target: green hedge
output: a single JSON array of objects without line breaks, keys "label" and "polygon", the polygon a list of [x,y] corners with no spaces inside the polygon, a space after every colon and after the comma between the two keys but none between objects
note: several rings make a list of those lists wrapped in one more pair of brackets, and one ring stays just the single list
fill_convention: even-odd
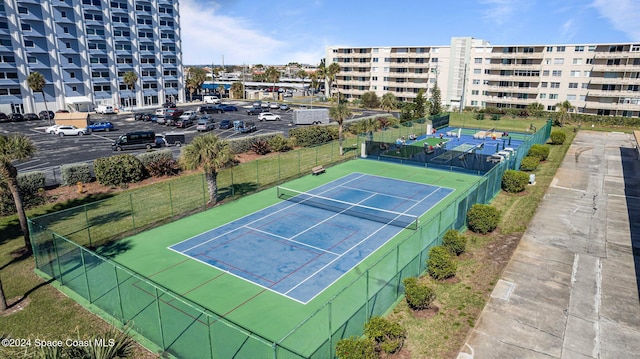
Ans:
[{"label": "green hedge", "polygon": [[94,161],[94,171],[98,182],[104,185],[111,186],[120,186],[141,181],[145,176],[145,169],[141,161],[131,154],[124,154],[103,158],[99,158]]},{"label": "green hedge", "polygon": [[546,160],[550,154],[550,150],[549,146],[544,145],[540,144],[533,144],[527,153],[527,156],[530,156],[537,157],[542,161]]},{"label": "green hedge", "polygon": [[417,277],[408,277],[403,280],[405,288],[405,298],[410,308],[417,310],[421,310],[429,308],[436,297],[435,290],[427,285],[419,282]]},{"label": "green hedge", "polygon": [[427,262],[427,269],[430,276],[435,279],[440,280],[455,276],[457,269],[457,264],[454,258],[448,249],[443,246],[437,246],[431,248],[429,252],[429,258]]},{"label": "green hedge", "polygon": [[228,139],[229,148],[233,154],[239,154],[249,152],[252,148],[253,143],[259,141],[265,141],[267,142],[274,137],[281,136],[281,134],[269,133],[271,134],[262,134],[229,140]]},{"label": "green hedge", "polygon": [[532,171],[536,170],[539,165],[540,161],[539,157],[529,156],[522,158],[522,160],[520,166],[520,170],[525,171]]},{"label": "green hedge", "polygon": [[550,140],[552,145],[562,145],[566,139],[566,135],[563,131],[559,130],[555,130],[551,132],[550,136]]},{"label": "green hedge", "polygon": [[373,316],[365,325],[364,334],[369,338],[374,340],[377,344],[380,351],[389,354],[396,352],[402,347],[406,334],[405,329],[398,323],[379,316]]},{"label": "green hedge", "polygon": [[308,126],[292,129],[289,132],[290,138],[295,138],[296,145],[307,147],[313,146],[336,140],[338,137],[338,126]]},{"label": "green hedge", "polygon": [[472,232],[484,234],[491,232],[497,228],[500,220],[500,211],[493,206],[482,204],[474,204],[467,213],[467,226]]},{"label": "green hedge", "polygon": [[80,182],[81,183],[87,183],[91,182],[92,178],[90,168],[88,163],[77,163],[73,164],[69,164],[61,166],[62,182],[62,186],[70,186],[75,185]]},{"label": "green hedge", "polygon": [[136,157],[146,168],[150,163],[165,159],[173,159],[173,153],[171,149],[164,149],[159,151],[154,151],[144,152],[136,155]]},{"label": "green hedge", "polygon": [[[29,172],[18,174],[16,179],[18,185],[18,189],[22,198],[22,202],[25,209],[34,207],[43,204],[45,201],[44,190],[46,182],[46,176],[44,172],[40,171],[32,171],[34,172]],[[11,215],[16,213],[15,203],[12,195],[4,181],[0,181],[0,215]]]},{"label": "green hedge", "polygon": [[460,233],[456,230],[450,228],[443,237],[443,246],[449,250],[453,254],[457,256],[465,252],[467,240],[465,236]]},{"label": "green hedge", "polygon": [[527,173],[521,171],[511,170],[507,170],[503,175],[501,184],[502,188],[505,192],[512,193],[518,193],[524,191],[528,183],[529,177]]},{"label": "green hedge", "polygon": [[336,345],[336,357],[340,359],[376,359],[379,357],[376,349],[376,344],[372,339],[352,336],[351,337],[339,340]]}]

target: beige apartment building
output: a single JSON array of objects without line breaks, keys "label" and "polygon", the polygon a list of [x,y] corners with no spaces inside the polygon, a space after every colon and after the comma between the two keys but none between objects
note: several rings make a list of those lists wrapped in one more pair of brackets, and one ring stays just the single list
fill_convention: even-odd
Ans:
[{"label": "beige apartment building", "polygon": [[340,47],[327,48],[327,64],[337,62],[342,70],[336,77],[333,92],[338,91],[351,100],[359,98],[364,92],[373,91],[380,97],[390,91],[401,101],[413,101],[420,89],[427,91],[426,97],[430,97],[436,82],[441,91],[442,103],[453,111],[468,107],[526,108],[529,104],[537,102],[542,104],[547,111],[555,111],[555,104],[567,100],[574,106],[576,112],[596,115],[636,117],[640,116],[640,44],[628,43],[542,45],[491,45],[488,41],[466,37],[453,37],[449,46]]}]

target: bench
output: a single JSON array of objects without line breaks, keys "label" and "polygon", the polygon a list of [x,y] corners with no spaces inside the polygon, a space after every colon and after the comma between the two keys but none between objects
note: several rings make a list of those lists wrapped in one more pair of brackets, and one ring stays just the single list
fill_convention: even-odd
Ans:
[{"label": "bench", "polygon": [[317,166],[312,168],[312,175],[318,175],[322,173],[325,173],[325,168],[322,166]]}]

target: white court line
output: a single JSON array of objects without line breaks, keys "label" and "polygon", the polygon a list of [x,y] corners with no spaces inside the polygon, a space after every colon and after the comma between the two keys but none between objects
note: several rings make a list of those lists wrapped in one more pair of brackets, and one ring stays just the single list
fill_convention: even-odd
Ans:
[{"label": "white court line", "polygon": [[250,227],[245,225],[244,227],[248,229],[268,235],[279,238],[283,240],[288,241],[307,247],[326,253],[332,254],[337,256],[338,254],[330,251],[301,242],[290,239],[295,237],[296,236],[288,238],[283,236],[281,236],[277,235],[270,232],[264,231],[256,228]]},{"label": "white court line", "polygon": [[[364,192],[373,193],[377,195],[383,195],[387,197],[395,198],[410,201],[417,201],[412,199],[404,197],[387,194],[379,192],[376,192],[368,190],[353,187],[343,186],[338,186],[340,187],[349,189],[354,190],[356,190]],[[382,208],[379,209],[383,210]]]}]

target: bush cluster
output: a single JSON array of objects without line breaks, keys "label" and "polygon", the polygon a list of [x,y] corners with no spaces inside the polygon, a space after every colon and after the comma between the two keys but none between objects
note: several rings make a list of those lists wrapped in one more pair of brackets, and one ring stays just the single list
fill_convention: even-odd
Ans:
[{"label": "bush cluster", "polygon": [[453,229],[450,229],[444,234],[443,239],[443,246],[449,250],[453,254],[457,256],[463,253],[466,249],[466,245],[467,241],[466,236]]},{"label": "bush cluster", "polygon": [[169,149],[163,149],[165,150],[147,152],[136,155],[136,157],[142,164],[147,174],[154,177],[167,176],[171,176],[176,175],[180,172],[180,168],[177,162],[173,157],[173,152]]},{"label": "bush cluster", "polygon": [[555,130],[551,132],[550,136],[550,140],[552,145],[562,145],[566,139],[566,134],[560,130]]},{"label": "bush cluster", "polygon": [[540,144],[535,144],[533,145],[532,145],[527,153],[527,156],[530,156],[537,157],[542,161],[546,160],[548,157],[550,153],[550,149],[548,146]]},{"label": "bush cluster", "polygon": [[522,159],[520,166],[520,170],[525,171],[532,171],[536,170],[539,165],[540,161],[539,157],[529,156],[527,156]]},{"label": "bush cluster", "polygon": [[295,138],[298,146],[308,147],[321,144],[332,141],[338,138],[338,126],[309,126],[307,127],[303,127],[292,129],[290,130],[289,135]]},{"label": "bush cluster", "polygon": [[99,158],[94,161],[94,171],[96,176],[96,180],[101,184],[109,186],[122,186],[131,183],[139,182],[144,179],[145,169],[141,161],[131,154],[125,154],[102,158]]},{"label": "bush cluster", "polygon": [[484,234],[491,232],[497,228],[500,218],[500,211],[493,206],[482,204],[474,204],[467,213],[467,226],[472,232]]},{"label": "bush cluster", "polygon": [[66,164],[61,167],[62,181],[62,186],[69,186],[76,185],[78,182],[83,183],[89,183],[92,179],[92,177],[89,165],[86,163],[77,163],[73,164]]},{"label": "bush cluster", "polygon": [[529,175],[525,172],[513,170],[508,170],[503,174],[502,181],[502,189],[509,193],[518,193],[524,191],[528,183]]},{"label": "bush cluster", "polygon": [[373,340],[381,351],[389,354],[394,353],[402,348],[402,346],[406,337],[406,330],[398,323],[379,316],[374,316],[365,324],[364,333],[367,337]]},{"label": "bush cluster", "polygon": [[405,291],[405,298],[409,306],[413,309],[417,310],[421,310],[429,308],[436,296],[434,289],[425,284],[419,282],[417,277],[408,277],[403,280]]},{"label": "bush cluster", "polygon": [[283,136],[283,135],[279,134],[268,139],[268,143],[272,151],[279,152],[285,152],[289,151],[293,149],[294,145],[291,140],[287,139]]},{"label": "bush cluster", "polygon": [[261,134],[228,140],[230,150],[234,154],[238,154],[247,152],[251,150],[251,147],[255,141],[268,141],[272,138],[276,136],[282,136],[279,134],[275,134]]},{"label": "bush cluster", "polygon": [[500,120],[500,117],[502,117],[498,114],[494,114],[491,116],[491,120],[496,121]]},{"label": "bush cluster", "polygon": [[376,351],[376,343],[371,339],[352,336],[351,337],[339,340],[336,345],[336,357],[340,359],[375,359],[379,357]]},{"label": "bush cluster", "polygon": [[430,249],[429,254],[429,258],[427,262],[427,267],[429,275],[434,279],[441,280],[455,276],[457,269],[457,264],[454,258],[448,249],[443,246],[435,246]]},{"label": "bush cluster", "polygon": [[[35,171],[18,174],[17,179],[18,189],[22,198],[22,202],[25,209],[34,207],[43,204],[45,201],[44,190],[46,177],[44,172],[40,171]],[[13,196],[5,182],[0,180],[0,215],[11,215],[17,213]]]}]

